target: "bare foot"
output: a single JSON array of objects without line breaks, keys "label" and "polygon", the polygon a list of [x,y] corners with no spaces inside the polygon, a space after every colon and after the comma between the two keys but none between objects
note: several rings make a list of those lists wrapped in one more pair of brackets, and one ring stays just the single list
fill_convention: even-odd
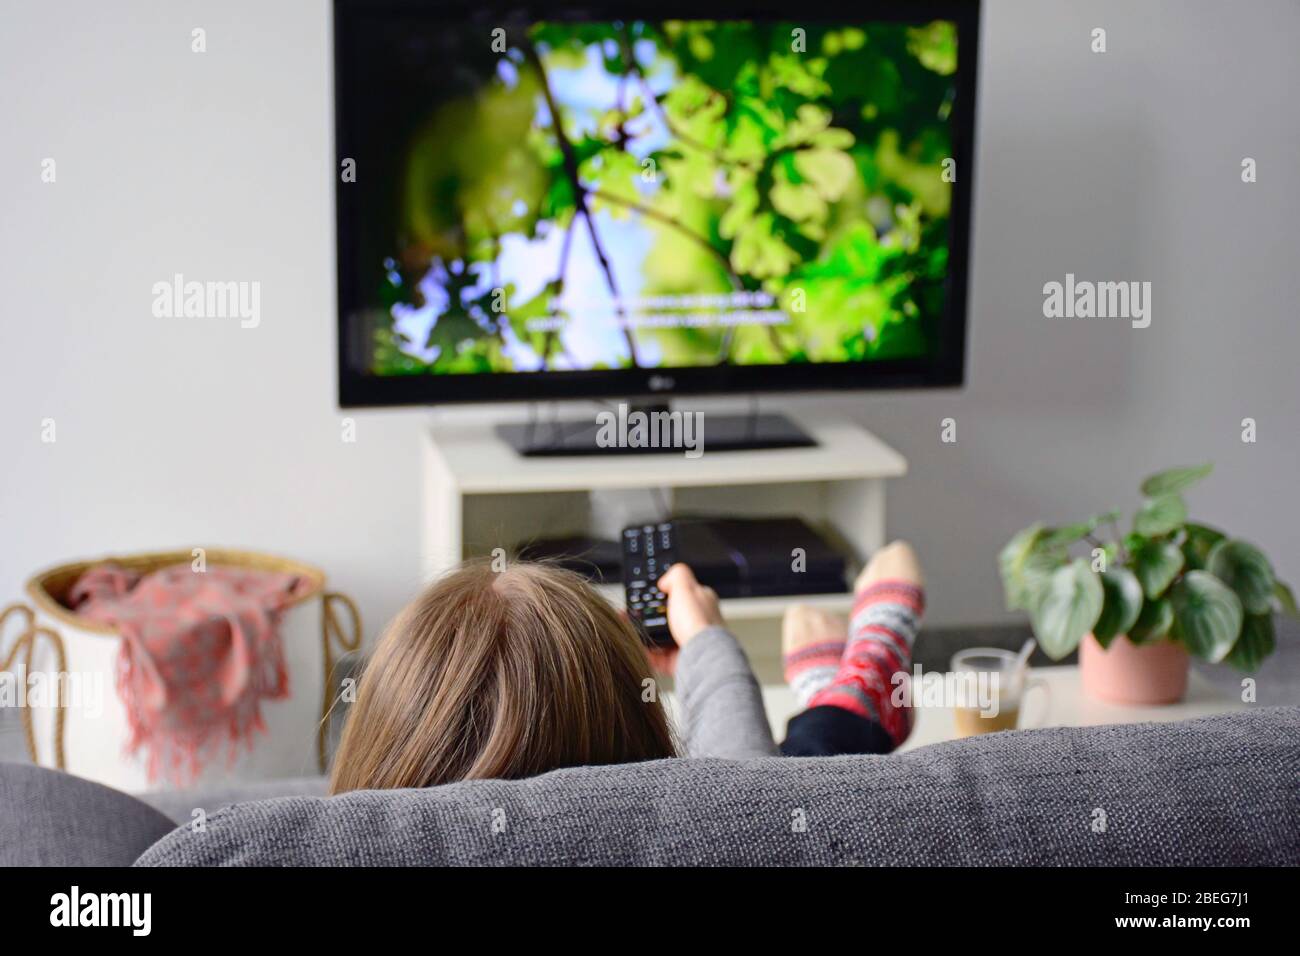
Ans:
[{"label": "bare foot", "polygon": [[855,593],[859,593],[879,581],[886,580],[898,580],[924,588],[924,574],[913,548],[906,541],[894,541],[877,551],[855,581],[854,588]]}]

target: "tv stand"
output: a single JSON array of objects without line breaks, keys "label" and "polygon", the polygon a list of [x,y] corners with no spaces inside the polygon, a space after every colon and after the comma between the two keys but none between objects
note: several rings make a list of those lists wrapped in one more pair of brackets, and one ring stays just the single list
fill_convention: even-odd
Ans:
[{"label": "tv stand", "polygon": [[[482,420],[436,421],[424,438],[422,571],[431,578],[467,558],[509,555],[520,542],[572,535],[589,535],[603,529],[598,502],[593,506],[594,492],[648,492],[644,515],[631,515],[632,522],[684,515],[797,516],[826,532],[860,563],[885,543],[885,487],[888,480],[907,473],[904,458],[856,423],[826,415],[801,421],[801,426],[816,441],[812,447],[712,454],[691,461],[682,455],[598,456],[581,462],[551,455],[521,459]],[[729,618],[780,616],[788,599],[742,599],[724,602]],[[827,595],[823,606],[846,610],[850,595]],[[613,587],[609,596],[621,603],[621,588]]]},{"label": "tv stand", "polygon": [[[671,411],[667,404],[640,405],[621,403],[596,413],[590,420],[577,420],[496,424],[495,432],[506,444],[522,457],[562,457],[596,455],[681,454],[690,449],[676,441],[659,441],[660,435],[670,438],[682,428],[685,416],[696,416],[686,432],[702,451],[712,452],[807,447],[816,446],[816,440],[794,421],[779,413],[725,414],[702,412]],[[643,441],[638,442],[635,427],[639,421],[643,426]]]}]

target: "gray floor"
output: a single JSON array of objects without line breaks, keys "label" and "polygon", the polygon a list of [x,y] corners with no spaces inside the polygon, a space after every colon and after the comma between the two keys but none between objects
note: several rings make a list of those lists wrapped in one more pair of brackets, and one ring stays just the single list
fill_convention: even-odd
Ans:
[{"label": "gray floor", "polygon": [[[965,628],[927,629],[918,637],[914,657],[924,670],[944,670],[955,651],[966,647],[989,646],[1018,649],[1029,635],[1028,627],[1019,626],[989,626]],[[1255,676],[1257,683],[1257,702],[1264,706],[1300,704],[1300,621],[1279,617],[1277,628],[1277,649]],[[0,708],[0,761],[27,761],[28,757],[18,710]],[[1239,689],[1242,675],[1231,668],[1194,661],[1193,667],[1214,685],[1233,692]],[[1038,652],[1032,662],[1041,665],[1053,663]]]}]

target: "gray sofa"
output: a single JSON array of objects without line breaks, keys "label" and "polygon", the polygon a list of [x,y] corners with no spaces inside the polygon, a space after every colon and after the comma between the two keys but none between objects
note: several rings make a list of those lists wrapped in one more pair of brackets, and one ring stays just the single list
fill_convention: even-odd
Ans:
[{"label": "gray sofa", "polygon": [[[901,755],[821,759],[679,760],[564,770],[523,781],[477,781],[423,790],[358,792],[334,798],[306,795],[259,798],[287,784],[261,784],[254,793],[188,794],[168,798],[169,817],[138,799],[65,775],[17,764],[0,765],[0,864],[97,863],[111,865],[487,865],[788,864],[851,865],[1071,865],[1300,864],[1300,708],[1273,708],[1184,722],[1010,732],[932,746]],[[190,820],[194,806],[207,813],[203,831],[173,824]],[[320,780],[286,785],[318,793]]]}]

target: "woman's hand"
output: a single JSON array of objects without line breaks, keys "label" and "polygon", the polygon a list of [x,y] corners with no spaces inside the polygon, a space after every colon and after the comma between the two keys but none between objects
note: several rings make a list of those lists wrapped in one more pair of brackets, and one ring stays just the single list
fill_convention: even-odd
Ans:
[{"label": "woman's hand", "polygon": [[679,648],[683,648],[700,633],[710,627],[726,625],[720,613],[718,596],[712,588],[700,584],[689,567],[682,563],[676,563],[657,581],[657,586],[667,597],[667,614],[669,630]]}]

